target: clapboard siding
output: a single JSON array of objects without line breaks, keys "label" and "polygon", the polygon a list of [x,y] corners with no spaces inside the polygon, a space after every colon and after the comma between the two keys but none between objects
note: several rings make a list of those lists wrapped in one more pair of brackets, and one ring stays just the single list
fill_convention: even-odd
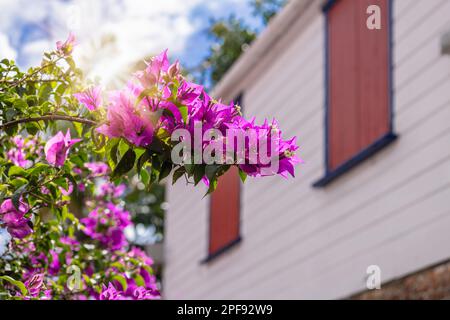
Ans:
[{"label": "clapboard siding", "polygon": [[170,206],[166,220],[164,291],[167,298],[280,298],[342,298],[365,289],[365,272],[368,265],[377,264],[382,268],[382,281],[388,281],[440,261],[450,258],[450,208],[448,201],[450,194],[450,89],[450,57],[440,55],[440,35],[450,27],[450,1],[433,0],[427,1],[394,0],[394,129],[400,136],[398,141],[337,180],[325,189],[313,189],[310,185],[324,174],[324,63],[324,18],[316,6],[308,9],[313,17],[307,26],[289,32],[297,34],[282,48],[272,48],[278,53],[252,71],[250,83],[245,80],[223,96],[230,96],[243,89],[246,115],[257,115],[257,121],[273,117],[278,118],[287,136],[297,135],[304,164],[299,167],[296,179],[287,180],[277,177],[247,180],[242,191],[241,227],[242,243],[209,264],[200,264],[208,252],[208,201],[201,199],[205,190],[197,190],[180,181],[168,191]]}]

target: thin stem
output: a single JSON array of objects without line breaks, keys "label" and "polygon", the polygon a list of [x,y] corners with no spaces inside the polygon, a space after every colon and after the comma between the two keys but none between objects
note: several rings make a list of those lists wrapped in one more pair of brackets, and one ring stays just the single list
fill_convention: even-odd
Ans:
[{"label": "thin stem", "polygon": [[186,185],[193,184],[195,184],[193,182],[189,181],[189,179],[187,175],[188,174],[183,174],[185,178],[186,182]]},{"label": "thin stem", "polygon": [[19,119],[8,122],[2,125],[0,125],[0,130],[3,130],[12,126],[14,126],[21,123],[36,122],[41,121],[50,121],[61,120],[73,122],[77,122],[89,125],[96,125],[97,123],[95,121],[77,117],[60,115],[52,114],[48,114],[50,115],[43,115],[45,116],[27,118]]},{"label": "thin stem", "polygon": [[[60,79],[25,79],[27,80],[23,80],[23,82],[38,83],[43,83],[60,82],[64,82],[64,80]],[[12,85],[16,85],[17,82],[12,80],[0,80],[0,83],[10,84]]]},{"label": "thin stem", "polygon": [[10,86],[15,87],[22,83],[27,81],[34,76],[46,68],[54,64],[56,65],[56,63],[60,61],[64,57],[58,57],[57,59],[48,63],[33,71],[32,73],[28,74],[27,74],[22,78],[13,82]]}]

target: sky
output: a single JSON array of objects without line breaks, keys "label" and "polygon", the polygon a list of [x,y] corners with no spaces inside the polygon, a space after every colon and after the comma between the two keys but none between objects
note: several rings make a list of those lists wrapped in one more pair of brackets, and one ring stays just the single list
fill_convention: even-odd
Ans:
[{"label": "sky", "polygon": [[76,61],[85,69],[89,70],[89,76],[109,79],[129,65],[168,48],[171,60],[178,59],[185,67],[192,67],[199,63],[206,54],[211,40],[206,37],[204,32],[211,18],[225,17],[232,13],[242,18],[255,29],[261,28],[258,20],[253,17],[247,0],[32,0],[0,0],[0,57],[14,59],[23,68],[39,64],[44,51],[52,49],[56,40],[65,40],[69,31],[74,31],[79,43],[74,53]]}]

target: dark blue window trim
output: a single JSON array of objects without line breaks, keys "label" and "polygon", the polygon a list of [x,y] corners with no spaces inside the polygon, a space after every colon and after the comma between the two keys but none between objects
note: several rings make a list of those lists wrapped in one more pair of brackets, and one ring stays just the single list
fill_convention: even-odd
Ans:
[{"label": "dark blue window trim", "polygon": [[[210,262],[214,260],[230,250],[236,246],[242,241],[241,231],[241,227],[242,219],[241,221],[242,199],[242,183],[240,183],[239,188],[240,188],[239,195],[239,227],[238,234],[237,238],[231,241],[230,242],[214,252],[208,253],[207,257],[200,261],[200,264],[205,264]],[[241,93],[234,99],[234,103],[241,107],[241,112],[244,112],[242,105],[243,97],[243,93]],[[208,226],[210,229],[211,217],[211,197],[209,197],[209,203],[208,222]],[[208,233],[208,246],[210,242],[210,233]]]},{"label": "dark blue window trim", "polygon": [[240,236],[239,236],[237,238],[226,245],[220,249],[213,253],[209,254],[206,258],[201,261],[201,264],[205,264],[214,260],[218,257],[227,252],[231,249],[237,245],[242,241],[242,237]]},{"label": "dark blue window trim", "polygon": [[389,48],[389,75],[388,79],[389,83],[389,109],[390,113],[389,126],[389,131],[373,143],[334,170],[330,170],[329,161],[329,142],[328,140],[329,106],[329,50],[328,15],[329,11],[337,2],[343,0],[328,0],[322,8],[325,15],[325,116],[324,120],[325,134],[325,164],[326,172],[324,177],[314,183],[312,187],[325,187],[337,178],[350,170],[382,149],[386,147],[396,140],[398,136],[394,132],[393,124],[394,122],[394,105],[393,66],[393,0],[389,0],[389,24],[388,28]]}]

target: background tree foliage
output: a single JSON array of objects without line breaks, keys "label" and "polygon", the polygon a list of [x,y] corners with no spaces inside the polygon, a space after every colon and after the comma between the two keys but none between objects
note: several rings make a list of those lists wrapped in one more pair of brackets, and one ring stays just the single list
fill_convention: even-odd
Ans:
[{"label": "background tree foliage", "polygon": [[[212,40],[212,44],[207,55],[199,65],[191,70],[192,75],[196,78],[196,80],[211,89],[223,76],[257,36],[258,31],[251,27],[241,19],[237,18],[234,14],[227,17],[228,18],[212,20],[210,25],[206,32],[208,37]],[[266,26],[274,15],[287,3],[287,0],[251,0],[250,4],[252,8],[254,16],[261,20],[262,25]]]}]

